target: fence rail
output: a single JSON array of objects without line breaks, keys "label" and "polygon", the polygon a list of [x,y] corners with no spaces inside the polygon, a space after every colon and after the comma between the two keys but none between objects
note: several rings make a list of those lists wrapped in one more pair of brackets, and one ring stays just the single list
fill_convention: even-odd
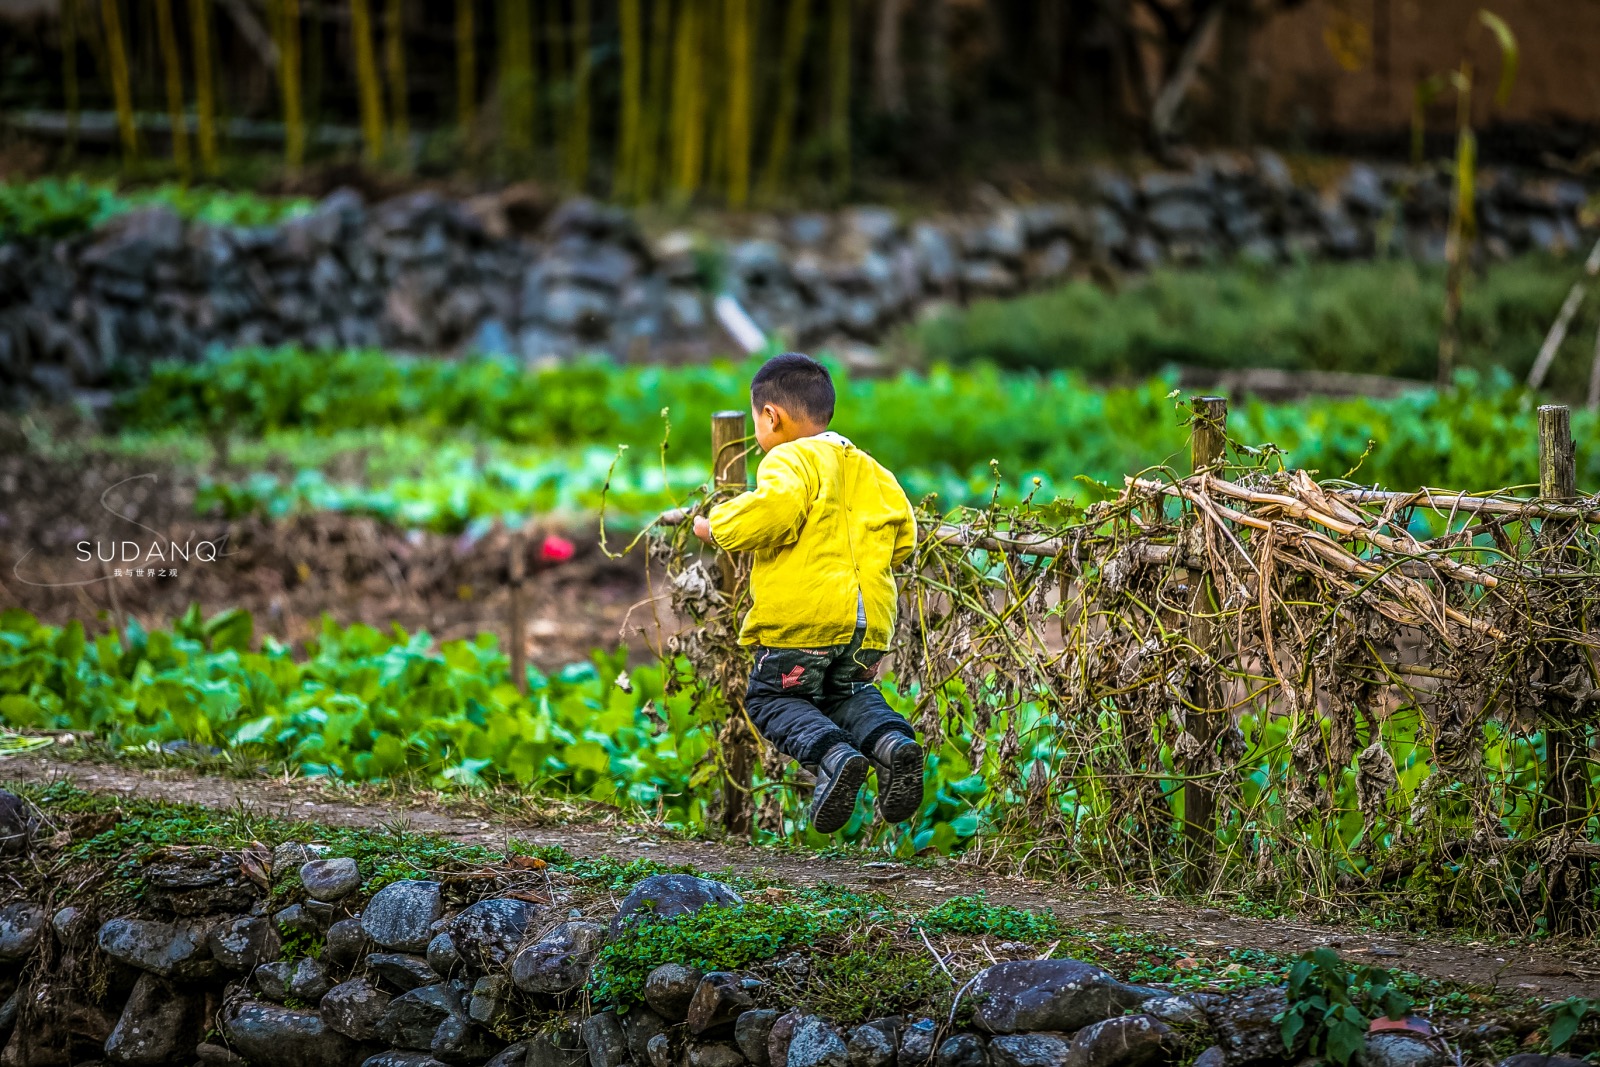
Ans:
[{"label": "fence rail", "polygon": [[[1379,893],[1442,922],[1469,909],[1508,928],[1590,929],[1599,915],[1596,728],[1600,721],[1600,497],[1579,497],[1566,408],[1540,409],[1540,497],[1423,489],[1407,493],[1314,479],[1308,472],[1264,465],[1226,438],[1226,402],[1195,399],[1191,473],[1159,469],[1128,477],[1121,494],[1065,517],[1059,504],[922,516],[924,534],[901,579],[902,615],[891,663],[894,691],[929,746],[935,778],[955,767],[983,777],[980,829],[968,847],[1013,850],[1035,862],[1199,891],[1368,899]],[[695,666],[709,704],[739,720],[745,657],[733,638],[745,595],[742,564],[713,576],[689,540],[682,512],[665,516],[651,558],[665,568],[676,609],[699,624],[672,646]],[[762,744],[761,775],[753,780],[751,762],[728,758],[730,827],[745,828],[736,798],[762,797],[758,825],[783,830],[783,761]]]}]

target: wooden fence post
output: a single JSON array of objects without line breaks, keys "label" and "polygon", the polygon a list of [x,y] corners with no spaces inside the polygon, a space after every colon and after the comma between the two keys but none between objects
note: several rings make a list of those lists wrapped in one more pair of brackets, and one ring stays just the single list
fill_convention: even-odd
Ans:
[{"label": "wooden fence post", "polygon": [[[1215,853],[1215,797],[1212,787],[1190,776],[1183,784],[1183,833],[1186,864],[1185,875],[1191,889],[1203,888]],[[1198,473],[1221,464],[1225,456],[1227,403],[1223,397],[1203,396],[1191,398],[1191,472]],[[1192,676],[1188,693],[1191,705],[1185,717],[1187,732],[1198,742],[1202,756],[1180,769],[1194,775],[1207,762],[1204,757],[1214,749],[1219,725],[1215,699],[1218,689],[1214,679],[1209,674]],[[1219,609],[1210,572],[1203,568],[1194,584],[1187,632],[1197,648],[1208,649],[1216,631],[1210,616]]]},{"label": "wooden fence post", "polygon": [[[1544,800],[1540,810],[1539,829],[1544,832],[1568,834],[1581,831],[1588,809],[1586,724],[1573,714],[1571,694],[1551,692],[1541,707],[1545,739]],[[1570,422],[1570,409],[1564,405],[1543,405],[1538,410],[1540,498],[1553,502],[1568,502],[1577,496],[1575,451]],[[1569,858],[1546,871],[1546,916],[1552,930],[1570,930],[1576,927],[1577,913],[1588,890],[1588,864]],[[1573,555],[1569,543],[1578,520],[1545,519],[1541,528],[1550,566],[1560,571]],[[1585,655],[1574,645],[1552,645],[1546,683],[1559,686],[1581,672]],[[1577,880],[1571,877],[1570,864],[1580,864]]]},{"label": "wooden fence post", "polygon": [[[725,695],[730,716],[721,737],[726,769],[724,785],[723,827],[731,835],[749,836],[752,831],[754,808],[752,790],[755,743],[744,713],[742,694],[729,690]],[[745,411],[733,410],[713,413],[711,423],[713,484],[716,491],[741,492],[748,486],[746,457],[748,437]],[[732,605],[736,587],[736,565],[731,553],[721,552],[718,557],[722,588]]]},{"label": "wooden fence post", "polygon": [[511,531],[508,562],[509,580],[509,612],[508,627],[512,680],[518,691],[525,695],[527,691],[525,590],[526,572],[526,539],[521,528]]}]

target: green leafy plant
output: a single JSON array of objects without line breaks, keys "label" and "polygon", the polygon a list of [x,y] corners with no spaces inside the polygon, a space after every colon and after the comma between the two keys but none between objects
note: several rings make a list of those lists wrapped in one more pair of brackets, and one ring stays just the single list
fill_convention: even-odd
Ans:
[{"label": "green leafy plant", "polygon": [[1381,1014],[1393,1019],[1402,1018],[1412,1005],[1412,999],[1394,986],[1387,970],[1362,966],[1350,972],[1336,952],[1329,948],[1317,948],[1302,955],[1290,969],[1287,991],[1288,1008],[1278,1019],[1284,1047],[1292,1052],[1303,1045],[1312,1055],[1321,1056],[1342,1067],[1360,1055],[1372,1017]]},{"label": "green leafy plant", "polygon": [[1572,1041],[1585,1019],[1592,1017],[1600,1017],[1600,1002],[1594,999],[1574,996],[1544,1006],[1543,1011],[1549,1020],[1547,1041],[1552,1052],[1566,1048]]},{"label": "green leafy plant", "polygon": [[977,935],[992,935],[1010,940],[1037,943],[1062,934],[1062,925],[1053,913],[1028,910],[1006,905],[992,904],[980,895],[953,897],[942,902],[927,913],[921,924],[931,932]]},{"label": "green leafy plant", "polygon": [[591,996],[600,1004],[624,1006],[641,1002],[645,980],[652,969],[669,962],[681,963],[705,971],[735,969],[772,958],[788,947],[810,943],[838,925],[838,914],[801,904],[772,904],[750,902],[738,907],[709,906],[666,922],[647,917],[624,927],[598,954],[589,987]]}]

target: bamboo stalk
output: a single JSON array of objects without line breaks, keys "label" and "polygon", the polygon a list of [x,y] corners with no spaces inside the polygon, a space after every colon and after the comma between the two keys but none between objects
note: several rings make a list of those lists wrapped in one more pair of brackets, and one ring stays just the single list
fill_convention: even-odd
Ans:
[{"label": "bamboo stalk", "polygon": [[852,29],[852,0],[832,0],[829,53],[831,63],[829,100],[830,108],[829,126],[833,169],[832,179],[836,195],[842,196],[849,187],[851,178],[850,109]]},{"label": "bamboo stalk", "polygon": [[779,93],[759,189],[759,196],[763,201],[771,202],[786,183],[791,141],[799,104],[800,78],[809,26],[810,0],[789,0],[785,21],[779,77]]},{"label": "bamboo stalk", "polygon": [[279,45],[280,61],[279,72],[284,111],[286,164],[291,174],[297,174],[303,165],[306,137],[301,94],[300,46],[301,26],[298,0],[278,0],[280,7]]},{"label": "bamboo stalk", "polygon": [[573,0],[572,59],[573,83],[572,98],[567,135],[567,179],[573,187],[582,190],[589,172],[591,111],[590,94],[591,70],[590,41],[590,0]]},{"label": "bamboo stalk", "polygon": [[409,167],[410,144],[408,109],[408,90],[405,57],[404,22],[404,0],[388,0],[387,6],[385,52],[385,67],[390,96],[390,123],[389,134],[391,156],[404,168]]},{"label": "bamboo stalk", "polygon": [[357,76],[359,106],[363,139],[363,158],[370,167],[379,165],[383,156],[383,132],[384,122],[381,89],[372,34],[370,0],[351,0],[351,31]]},{"label": "bamboo stalk", "polygon": [[643,40],[641,20],[640,0],[619,0],[619,47],[621,70],[618,152],[613,185],[613,196],[625,202],[636,198],[641,149],[641,117],[643,86]]},{"label": "bamboo stalk", "polygon": [[735,208],[743,208],[749,199],[750,173],[753,61],[752,14],[750,0],[729,0],[729,15],[727,29],[728,73],[727,157],[728,203]]},{"label": "bamboo stalk", "polygon": [[669,86],[669,61],[672,32],[673,0],[657,0],[652,6],[652,18],[648,62],[648,92],[641,108],[641,124],[640,141],[635,160],[632,194],[636,201],[650,201],[659,191],[664,133],[667,125]]},{"label": "bamboo stalk", "polygon": [[139,146],[133,115],[132,95],[126,48],[118,0],[101,0],[101,11],[106,43],[107,58],[125,165],[137,159]]},{"label": "bamboo stalk", "polygon": [[536,72],[534,67],[531,0],[499,0],[500,41],[497,52],[498,66],[498,90],[502,127],[502,142],[508,167],[513,170],[528,166],[533,158]]},{"label": "bamboo stalk", "polygon": [[172,14],[172,0],[154,0],[158,33],[171,131],[171,144],[174,163],[183,182],[187,183],[192,176],[184,106],[181,62]]},{"label": "bamboo stalk", "polygon": [[78,25],[79,15],[77,0],[61,0],[61,25],[63,84],[67,121],[66,155],[69,159],[75,156],[80,104],[80,90],[77,68]]},{"label": "bamboo stalk", "polygon": [[202,173],[208,177],[215,177],[219,171],[216,130],[215,97],[215,77],[211,28],[210,0],[189,0],[190,28],[194,58],[196,90],[196,138]]},{"label": "bamboo stalk", "polygon": [[701,86],[702,7],[706,0],[681,0],[674,47],[673,131],[671,138],[674,156],[673,198],[680,204],[688,203],[698,188],[702,175],[704,138]]},{"label": "bamboo stalk", "polygon": [[471,143],[476,117],[476,84],[477,80],[475,38],[475,0],[456,0],[455,17],[457,94],[457,121],[463,142]]}]

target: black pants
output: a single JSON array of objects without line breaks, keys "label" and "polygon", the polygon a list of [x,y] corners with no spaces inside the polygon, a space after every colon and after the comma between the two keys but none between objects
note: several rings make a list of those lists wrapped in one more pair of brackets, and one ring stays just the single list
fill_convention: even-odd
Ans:
[{"label": "black pants", "polygon": [[835,743],[844,741],[867,753],[883,735],[892,732],[914,737],[912,725],[889,707],[875,681],[883,652],[860,648],[866,630],[858,628],[850,644],[809,649],[757,647],[746,696],[746,710],[758,731],[780,751],[804,764],[816,764]]}]

